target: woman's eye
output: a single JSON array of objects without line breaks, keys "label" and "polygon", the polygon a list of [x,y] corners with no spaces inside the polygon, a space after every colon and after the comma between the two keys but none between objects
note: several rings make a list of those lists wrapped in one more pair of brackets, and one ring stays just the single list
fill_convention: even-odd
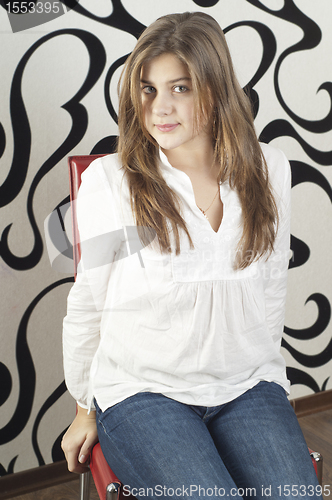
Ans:
[{"label": "woman's eye", "polygon": [[144,86],[142,89],[143,92],[147,94],[150,94],[155,92],[155,88],[151,86]]},{"label": "woman's eye", "polygon": [[179,93],[183,93],[189,90],[188,87],[182,85],[178,85],[173,88],[174,92]]}]

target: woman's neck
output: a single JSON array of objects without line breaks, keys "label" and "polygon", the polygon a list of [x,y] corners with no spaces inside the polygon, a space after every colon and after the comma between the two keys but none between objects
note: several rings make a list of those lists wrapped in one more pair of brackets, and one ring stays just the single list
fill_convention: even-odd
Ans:
[{"label": "woman's neck", "polygon": [[210,173],[214,166],[214,152],[211,144],[201,144],[194,148],[186,149],[177,148],[173,150],[163,150],[164,153],[172,166],[188,174],[191,172],[194,173]]}]

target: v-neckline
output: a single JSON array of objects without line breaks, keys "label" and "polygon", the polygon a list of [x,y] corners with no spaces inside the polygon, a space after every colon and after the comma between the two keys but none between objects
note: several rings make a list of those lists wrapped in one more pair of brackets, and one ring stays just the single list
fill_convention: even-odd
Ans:
[{"label": "v-neckline", "polygon": [[225,212],[225,204],[222,199],[221,196],[221,184],[219,184],[219,192],[220,200],[222,204],[222,211],[223,211],[221,220],[217,230],[215,231],[210,222],[207,216],[203,214],[203,213],[197,205],[195,199],[194,191],[192,185],[190,178],[188,177],[191,184],[192,193],[195,203],[195,209],[199,211],[200,216],[204,219],[209,226],[212,232],[216,235],[218,234],[220,230],[224,220]]},{"label": "v-neckline", "polygon": [[219,193],[220,199],[223,205],[223,211],[222,218],[217,231],[214,230],[210,223],[208,219],[197,206],[193,187],[192,182],[188,174],[182,170],[173,167],[167,158],[165,154],[160,149],[160,154],[166,158],[164,162],[160,156],[161,164],[167,165],[171,168],[171,172],[176,175],[182,176],[190,185],[191,193],[194,203],[194,207],[192,207],[192,210],[197,210],[202,218],[206,221],[211,231],[214,235],[218,235],[223,225],[225,214],[225,204],[221,196],[221,190],[222,184],[219,183]]}]

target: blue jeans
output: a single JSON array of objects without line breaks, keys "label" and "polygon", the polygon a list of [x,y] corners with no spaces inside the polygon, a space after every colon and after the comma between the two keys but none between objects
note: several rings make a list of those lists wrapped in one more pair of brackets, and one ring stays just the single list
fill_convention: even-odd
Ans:
[{"label": "blue jeans", "polygon": [[225,497],[260,499],[300,498],[305,499],[322,498],[307,446],[296,417],[283,388],[276,384],[263,381],[235,400],[217,407],[208,407],[185,405],[159,394],[149,393],[139,393],[102,412],[97,405],[97,424],[100,443],[107,462],[124,485],[124,494],[157,499],[207,498],[214,499]]}]

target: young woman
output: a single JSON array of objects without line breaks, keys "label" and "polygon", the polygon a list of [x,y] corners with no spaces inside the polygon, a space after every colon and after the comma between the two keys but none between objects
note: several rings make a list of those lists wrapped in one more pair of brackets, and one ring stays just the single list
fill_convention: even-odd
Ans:
[{"label": "young woman", "polygon": [[78,402],[78,415],[62,440],[70,471],[86,471],[89,451],[99,437],[105,457],[130,494],[160,498],[212,497],[279,498],[294,496],[321,498],[317,481],[304,438],[286,394],[289,388],[280,346],[283,329],[290,232],[290,168],[283,152],[257,141],[250,104],[236,80],[225,38],[216,20],[204,13],[187,13],[163,16],[144,31],[127,62],[122,76],[119,109],[119,153],[94,161],[83,175],[78,201],[78,218],[82,249],[81,271],[68,297],[68,312],[64,322],[64,355],[67,386]]}]

